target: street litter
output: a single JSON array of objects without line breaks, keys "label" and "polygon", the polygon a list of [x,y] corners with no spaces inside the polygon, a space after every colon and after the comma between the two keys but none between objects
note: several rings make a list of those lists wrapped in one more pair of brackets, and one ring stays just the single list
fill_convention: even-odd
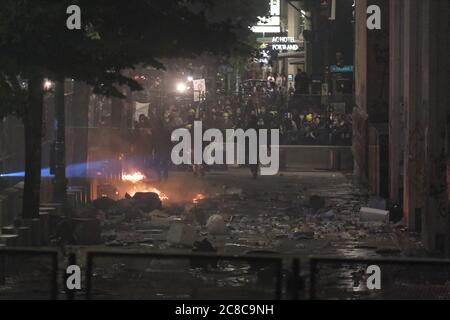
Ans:
[{"label": "street litter", "polygon": [[364,207],[362,207],[360,211],[361,217],[361,221],[364,222],[372,222],[385,223],[389,223],[389,211],[382,210]]},{"label": "street litter", "polygon": [[294,231],[294,235],[293,233],[295,239],[300,240],[313,239],[314,237],[314,232],[308,225],[304,225],[304,226],[297,227]]},{"label": "street litter", "polygon": [[236,196],[241,196],[243,192],[243,189],[239,188],[224,187],[224,193],[225,195]]},{"label": "street litter", "polygon": [[197,238],[197,233],[196,229],[192,226],[179,223],[175,223],[171,225],[167,235],[167,241],[171,244],[192,247]]},{"label": "street litter", "polygon": [[148,216],[150,219],[152,225],[156,227],[169,227],[170,223],[170,216],[167,214],[159,210],[155,210],[148,214]]},{"label": "street litter", "polygon": [[209,233],[213,235],[223,235],[228,234],[228,229],[222,216],[220,215],[212,215],[208,220],[206,224],[206,227]]}]

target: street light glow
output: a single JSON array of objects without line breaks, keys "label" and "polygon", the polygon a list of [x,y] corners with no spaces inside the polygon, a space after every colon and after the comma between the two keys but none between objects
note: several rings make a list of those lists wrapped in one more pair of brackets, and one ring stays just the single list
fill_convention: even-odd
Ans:
[{"label": "street light glow", "polygon": [[192,82],[194,80],[192,76],[188,76],[187,78],[188,82]]},{"label": "street light glow", "polygon": [[177,86],[177,91],[180,93],[184,93],[187,89],[187,88],[186,84],[182,83],[178,83]]},{"label": "street light glow", "polygon": [[49,80],[45,80],[44,83],[44,89],[46,90],[50,90],[52,87],[53,83]]}]

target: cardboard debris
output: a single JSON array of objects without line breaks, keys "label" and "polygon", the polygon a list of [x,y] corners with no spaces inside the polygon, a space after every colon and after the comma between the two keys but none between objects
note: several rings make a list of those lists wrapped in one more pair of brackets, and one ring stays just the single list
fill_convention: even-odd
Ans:
[{"label": "cardboard debris", "polygon": [[170,225],[170,216],[162,211],[157,209],[148,214],[148,218],[150,219],[152,225],[156,227],[169,227]]},{"label": "cardboard debris", "polygon": [[361,221],[364,222],[368,222],[389,223],[389,211],[376,209],[372,208],[362,207],[360,210],[361,217]]},{"label": "cardboard debris", "polygon": [[206,224],[207,231],[212,235],[223,235],[228,234],[228,229],[225,222],[223,217],[220,215],[212,215],[208,220]]},{"label": "cardboard debris", "polygon": [[179,223],[173,223],[170,228],[167,235],[167,241],[171,244],[180,245],[185,246],[192,247],[194,243],[197,239],[197,233],[194,227],[187,225]]}]

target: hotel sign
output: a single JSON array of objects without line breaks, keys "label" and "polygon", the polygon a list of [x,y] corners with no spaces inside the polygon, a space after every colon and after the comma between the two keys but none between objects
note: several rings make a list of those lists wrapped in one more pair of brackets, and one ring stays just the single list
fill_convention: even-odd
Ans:
[{"label": "hotel sign", "polygon": [[272,38],[272,42],[271,44],[272,50],[281,52],[286,51],[297,51],[301,49],[300,44],[302,44],[293,37],[274,37]]}]

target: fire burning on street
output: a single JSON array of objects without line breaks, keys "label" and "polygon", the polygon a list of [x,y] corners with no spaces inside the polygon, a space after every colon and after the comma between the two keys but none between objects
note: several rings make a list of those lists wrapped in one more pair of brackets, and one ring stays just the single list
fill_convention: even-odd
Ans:
[{"label": "fire burning on street", "polygon": [[207,197],[203,194],[200,193],[196,195],[193,199],[193,203],[196,204],[205,199]]},{"label": "fire burning on street", "polygon": [[133,184],[133,188],[127,192],[130,196],[134,196],[137,192],[144,192],[148,193],[152,192],[157,194],[162,202],[163,200],[167,200],[169,199],[167,195],[153,186],[149,186],[145,181],[146,177],[143,173],[137,171],[130,174],[123,173],[122,176],[122,181],[126,182],[130,182]]}]

